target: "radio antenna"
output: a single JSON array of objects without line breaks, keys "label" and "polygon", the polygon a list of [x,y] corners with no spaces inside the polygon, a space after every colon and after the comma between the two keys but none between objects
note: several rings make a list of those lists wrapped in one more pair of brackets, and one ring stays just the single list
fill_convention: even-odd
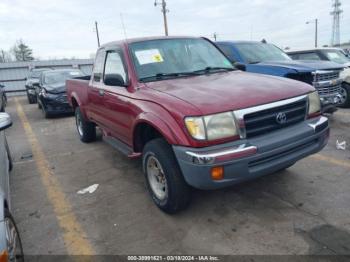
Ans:
[{"label": "radio antenna", "polygon": [[120,17],[123,30],[125,39],[128,39],[127,36],[126,30],[124,22],[123,15],[124,14],[120,13]]}]

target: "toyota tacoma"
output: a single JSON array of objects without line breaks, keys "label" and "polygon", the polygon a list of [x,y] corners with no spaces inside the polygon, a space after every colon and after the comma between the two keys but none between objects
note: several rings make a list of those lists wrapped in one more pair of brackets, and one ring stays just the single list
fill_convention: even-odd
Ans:
[{"label": "toyota tacoma", "polygon": [[189,37],[155,37],[149,38],[130,39],[106,44],[98,49],[91,78],[67,80],[67,88],[68,100],[75,111],[77,131],[82,142],[90,142],[96,139],[96,126],[100,127],[105,141],[131,158],[142,157],[142,165],[150,195],[157,206],[167,213],[174,213],[186,207],[190,203],[191,187],[202,189],[216,189],[229,186],[290,167],[297,161],[319,151],[326,145],[329,135],[328,119],[320,114],[320,98],[314,87],[303,82],[277,77],[248,73],[235,69],[223,53],[209,39]]}]

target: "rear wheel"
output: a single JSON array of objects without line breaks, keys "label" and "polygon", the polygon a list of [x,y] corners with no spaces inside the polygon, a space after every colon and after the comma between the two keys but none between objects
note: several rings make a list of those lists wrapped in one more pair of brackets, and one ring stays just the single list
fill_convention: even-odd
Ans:
[{"label": "rear wheel", "polygon": [[17,261],[22,262],[24,261],[24,256],[22,244],[17,227],[13,218],[9,211],[5,208],[5,220],[4,220],[6,232],[5,231],[8,256],[8,261],[12,261],[17,262]]},{"label": "rear wheel", "polygon": [[87,121],[84,118],[79,107],[76,107],[75,112],[76,125],[79,136],[81,141],[87,143],[96,140],[96,128],[94,124],[94,123]]},{"label": "rear wheel", "polygon": [[341,97],[339,107],[345,108],[349,108],[350,106],[350,84],[346,83],[343,83],[341,88],[340,93]]},{"label": "rear wheel", "polygon": [[162,138],[158,138],[148,142],[144,148],[143,155],[143,169],[147,184],[148,189],[155,204],[163,211],[167,213],[172,214],[184,209],[189,205],[191,197],[191,189],[185,181],[174,154],[170,145]]}]

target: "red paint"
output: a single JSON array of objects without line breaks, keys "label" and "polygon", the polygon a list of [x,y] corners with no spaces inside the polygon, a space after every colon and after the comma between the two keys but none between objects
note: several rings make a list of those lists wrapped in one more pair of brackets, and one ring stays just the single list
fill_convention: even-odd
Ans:
[{"label": "red paint", "polygon": [[[239,71],[227,72],[152,82],[146,84],[138,82],[134,67],[128,49],[128,44],[132,42],[160,38],[149,38],[145,39],[138,39],[115,42],[108,45],[120,46],[123,52],[129,77],[129,87],[117,87],[107,86],[102,83],[95,85],[92,81],[76,80],[67,80],[67,87],[68,99],[72,105],[73,98],[78,103],[85,117],[99,125],[105,132],[133,147],[133,138],[136,125],[140,123],[146,123],[151,125],[159,131],[170,144],[192,147],[203,147],[239,139],[236,137],[208,142],[197,141],[189,136],[184,123],[184,117],[189,116],[199,116],[240,109],[268,103],[301,95],[314,91],[314,88],[301,82],[259,74],[247,73]],[[100,97],[98,93],[99,88],[104,90],[104,96]]]}]

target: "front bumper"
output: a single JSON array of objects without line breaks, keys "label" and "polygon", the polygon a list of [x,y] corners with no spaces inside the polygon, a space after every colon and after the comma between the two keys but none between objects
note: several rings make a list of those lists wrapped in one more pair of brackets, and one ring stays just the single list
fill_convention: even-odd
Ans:
[{"label": "front bumper", "polygon": [[[179,146],[172,146],[182,172],[187,183],[192,186],[201,189],[213,189],[225,187],[264,175],[273,173],[289,166],[301,159],[319,151],[327,144],[329,135],[328,119],[322,116],[317,118],[308,120],[290,127],[279,130],[267,135],[263,135],[255,138],[241,140],[216,146],[204,148],[191,148]],[[211,168],[221,165],[224,169],[224,179],[220,180],[212,180],[211,175]]]},{"label": "front bumper", "polygon": [[72,107],[69,104],[66,95],[59,95],[55,96],[45,97],[41,95],[40,100],[42,105],[45,109],[46,112],[50,114],[51,114],[72,113],[73,111]]}]

